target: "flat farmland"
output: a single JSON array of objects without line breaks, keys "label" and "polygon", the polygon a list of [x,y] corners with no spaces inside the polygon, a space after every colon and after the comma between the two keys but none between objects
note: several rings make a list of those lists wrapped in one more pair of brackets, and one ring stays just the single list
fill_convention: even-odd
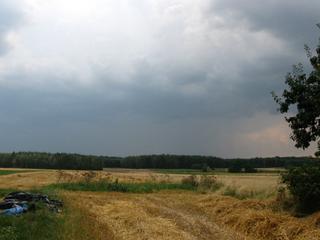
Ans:
[{"label": "flat farmland", "polygon": [[[59,189],[57,195],[65,201],[66,211],[72,216],[80,216],[69,218],[65,223],[70,231],[63,231],[59,239],[117,239],[121,240],[146,239],[233,239],[277,239],[281,240],[294,239],[320,239],[320,230],[318,226],[320,219],[320,213],[316,213],[310,216],[302,218],[295,217],[286,212],[275,209],[276,193],[279,186],[279,174],[256,174],[240,175],[227,173],[217,175],[215,180],[221,183],[219,189],[212,191],[165,190],[146,193],[139,193],[108,191],[75,191]],[[66,182],[75,183],[81,180],[89,172],[79,171],[36,170],[38,171],[20,172],[0,176],[0,189],[18,189],[25,190],[36,189],[40,191],[49,185]],[[151,182],[160,184],[165,182],[180,183],[189,174],[175,174],[161,173],[149,170],[108,170],[95,172],[93,181],[103,181],[126,183],[140,183]],[[88,234],[78,234],[75,230],[80,228],[88,232]]]}]

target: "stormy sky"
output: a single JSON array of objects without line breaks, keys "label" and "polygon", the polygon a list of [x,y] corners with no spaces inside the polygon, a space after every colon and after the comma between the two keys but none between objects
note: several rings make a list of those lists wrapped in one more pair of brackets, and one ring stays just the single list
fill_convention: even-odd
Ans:
[{"label": "stormy sky", "polygon": [[255,0],[138,0],[0,0],[0,151],[29,151],[74,152],[89,154],[118,155],[155,154],[164,153],[213,155],[223,157],[241,157],[303,155],[311,155],[315,149],[297,150],[289,137],[290,131],[282,116],[276,111],[277,107],[269,93],[273,90],[280,93],[284,86],[285,76],[297,62],[308,64],[303,47],[305,43],[315,48],[320,32],[314,24],[320,22],[320,0],[310,0],[306,3],[296,0],[270,0],[262,2]]}]

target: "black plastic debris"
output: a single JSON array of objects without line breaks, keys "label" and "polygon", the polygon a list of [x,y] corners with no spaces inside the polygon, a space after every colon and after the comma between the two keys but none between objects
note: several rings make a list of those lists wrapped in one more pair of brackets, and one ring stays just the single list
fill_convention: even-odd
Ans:
[{"label": "black plastic debris", "polygon": [[0,214],[5,215],[13,216],[14,215],[19,215],[28,211],[35,211],[37,208],[37,204],[41,203],[45,205],[46,207],[52,211],[57,212],[57,213],[62,211],[63,203],[62,201],[51,199],[46,195],[41,194],[37,194],[26,192],[11,192],[6,196],[2,202],[0,202]]},{"label": "black plastic debris", "polygon": [[1,202],[0,205],[0,210],[3,210],[13,208],[15,204],[14,202]]}]

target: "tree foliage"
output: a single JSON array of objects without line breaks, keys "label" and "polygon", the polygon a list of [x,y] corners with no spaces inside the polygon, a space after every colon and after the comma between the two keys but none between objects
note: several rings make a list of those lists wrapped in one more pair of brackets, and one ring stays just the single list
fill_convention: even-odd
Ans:
[{"label": "tree foliage", "polygon": [[[302,64],[295,65],[292,72],[286,76],[286,81],[287,89],[284,90],[281,97],[274,95],[274,99],[280,106],[279,111],[284,114],[291,114],[285,118],[292,130],[291,138],[296,142],[295,147],[304,149],[309,147],[311,142],[318,142],[318,151],[314,154],[320,157],[320,112],[320,40],[314,54],[309,47],[305,46],[306,53],[311,65],[311,71],[307,74],[304,70]],[[320,167],[316,164],[312,165],[292,168],[287,172],[282,175],[282,180],[287,186],[296,201],[297,206],[302,210],[306,212],[311,212],[319,209],[320,199]],[[293,115],[291,110],[292,106],[296,110]]]},{"label": "tree foliage", "polygon": [[291,193],[296,199],[297,204],[300,211],[308,212],[312,212],[320,209],[320,167],[316,165],[312,166],[305,166],[293,168],[286,172],[282,176],[282,182],[286,184],[288,188]]},{"label": "tree foliage", "polygon": [[[274,99],[280,106],[279,111],[284,114],[287,113],[290,115],[285,118],[292,130],[291,138],[295,141],[297,148],[308,148],[311,142],[318,141],[318,151],[316,152],[316,156],[320,156],[320,143],[319,139],[320,135],[320,40],[315,53],[312,53],[311,49],[307,46],[304,46],[309,60],[311,64],[312,70],[307,74],[303,68],[302,64],[294,65],[292,72],[287,74],[285,84],[286,82],[287,88],[283,92],[281,97],[277,96],[273,93]],[[296,109],[295,114],[291,111],[292,107]]]},{"label": "tree foliage", "polygon": [[314,163],[314,159],[307,157],[283,157],[263,158],[241,159],[225,159],[216,157],[208,156],[176,155],[149,155],[122,157],[84,155],[69,153],[54,153],[32,152],[14,152],[12,153],[0,153],[0,167],[25,168],[60,169],[96,170],[100,170],[104,168],[124,168],[147,169],[196,169],[200,170],[206,167],[206,170],[217,168],[229,168],[235,165],[239,166],[241,170],[244,168],[285,168]]}]

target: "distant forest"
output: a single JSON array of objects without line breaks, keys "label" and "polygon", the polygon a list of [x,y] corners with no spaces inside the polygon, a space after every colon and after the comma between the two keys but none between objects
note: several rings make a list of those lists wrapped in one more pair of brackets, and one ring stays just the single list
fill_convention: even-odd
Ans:
[{"label": "distant forest", "polygon": [[48,169],[64,169],[87,170],[101,170],[104,168],[125,168],[148,169],[201,169],[209,167],[210,169],[219,168],[278,168],[276,167],[286,168],[308,164],[320,163],[319,159],[308,157],[282,157],[262,158],[240,159],[225,159],[216,157],[204,156],[178,155],[145,155],[139,156],[117,157],[86,155],[63,153],[22,152],[14,152],[12,153],[0,153],[0,167],[7,168],[25,168]]}]

